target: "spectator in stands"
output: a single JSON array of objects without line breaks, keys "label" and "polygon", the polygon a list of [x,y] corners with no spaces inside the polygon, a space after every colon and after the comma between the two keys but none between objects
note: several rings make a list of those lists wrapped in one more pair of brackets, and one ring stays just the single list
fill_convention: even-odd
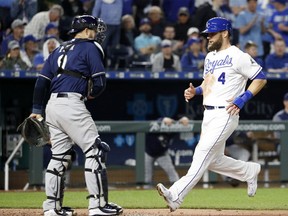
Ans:
[{"label": "spectator in stands", "polygon": [[145,18],[141,20],[139,29],[141,33],[140,35],[135,38],[135,41],[134,46],[137,53],[137,56],[139,61],[150,62],[151,53],[152,54],[158,53],[161,42],[161,38],[157,36],[151,34],[151,27],[150,22],[148,18]]},{"label": "spectator in stands", "polygon": [[123,0],[115,0],[111,1],[101,0],[96,0],[93,8],[92,15],[100,18],[106,23],[107,27],[107,31],[105,32],[106,38],[102,44],[103,49],[106,54],[107,58],[106,65],[112,68],[116,66],[110,64],[109,59],[111,60],[111,54],[112,56],[111,50],[108,49],[118,46],[120,41],[121,21],[123,4]]},{"label": "spectator in stands", "polygon": [[48,24],[52,22],[56,24],[58,27],[59,23],[58,25],[60,19],[63,14],[63,8],[59,5],[54,4],[48,11],[42,11],[35,14],[31,20],[27,25],[25,28],[24,33],[25,37],[27,35],[32,35],[38,40],[40,40],[44,38],[45,34],[45,29]]},{"label": "spectator in stands", "polygon": [[[283,99],[283,103],[284,107],[283,109],[279,111],[274,115],[272,120],[275,121],[288,121],[288,92],[284,95]],[[281,136],[280,132],[275,132],[274,134],[274,138],[280,139],[280,134]]]},{"label": "spectator in stands", "polygon": [[263,52],[264,50],[263,59],[265,59],[266,58],[268,54],[270,54],[271,47],[271,43],[275,42],[273,37],[267,30],[269,25],[270,19],[271,18],[273,13],[276,11],[271,1],[260,1],[258,5],[258,9],[264,18],[264,22],[265,30],[263,34],[262,34]]},{"label": "spectator in stands", "polygon": [[134,45],[134,40],[138,32],[135,28],[135,21],[132,15],[127,15],[129,14],[125,15],[124,15],[121,20],[121,31],[120,44],[122,44],[131,48],[132,50]]},{"label": "spectator in stands", "polygon": [[92,14],[93,4],[94,6],[95,1],[93,0],[79,0],[82,2],[82,6],[83,14],[88,14],[88,15]]},{"label": "spectator in stands", "polygon": [[286,44],[288,44],[288,7],[286,6],[287,0],[272,0],[272,4],[273,4],[276,10],[272,15],[271,19],[270,20],[270,25],[267,31],[273,36],[275,40],[281,38],[283,38]]},{"label": "spectator in stands", "polygon": [[282,39],[276,39],[274,43],[274,48],[275,52],[273,53],[268,55],[265,60],[265,67],[268,72],[288,72],[288,54],[286,51],[286,45],[284,40]]},{"label": "spectator in stands", "polygon": [[161,6],[161,0],[134,0],[135,13],[135,23],[138,28],[141,21],[143,18],[147,17],[147,15],[148,11],[151,6]]},{"label": "spectator in stands", "polygon": [[135,23],[134,19],[132,15],[127,14],[121,17],[121,25],[120,42],[119,46],[112,48],[111,55],[111,61],[114,61],[115,69],[121,68],[124,69],[128,69],[128,68],[132,61],[134,57],[135,52],[134,45],[134,40],[137,34],[136,28],[135,27]]},{"label": "spectator in stands", "polygon": [[123,0],[123,3],[122,16],[127,15],[131,15],[133,16],[135,11],[134,4],[135,1],[133,0]]},{"label": "spectator in stands", "polygon": [[223,3],[223,0],[212,0],[210,3],[210,1],[200,5],[195,14],[195,19],[192,20],[195,21],[194,26],[196,26],[199,30],[201,32],[205,29],[206,25],[206,22],[211,18],[218,16],[223,16],[221,13],[221,9],[220,9]]},{"label": "spectator in stands", "polygon": [[63,15],[59,21],[58,30],[59,28],[59,37],[60,39],[65,41],[71,39],[67,32],[70,30],[72,21],[75,16],[83,14],[92,14],[92,10],[94,2],[93,0],[61,0],[61,5],[64,11]]},{"label": "spectator in stands", "polygon": [[178,72],[182,71],[180,60],[178,55],[172,53],[172,43],[170,40],[164,39],[161,43],[161,51],[154,56],[152,60],[152,72],[173,72],[177,71]]},{"label": "spectator in stands", "polygon": [[261,58],[263,56],[264,52],[263,53],[262,35],[265,30],[264,23],[264,17],[256,10],[257,8],[257,0],[247,0],[247,4],[246,9],[240,12],[236,19],[235,24],[236,28],[238,28],[239,32],[239,41],[240,49],[244,51],[245,50],[245,46],[248,41],[253,41],[257,46],[258,50],[258,54]]},{"label": "spectator in stands", "polygon": [[151,6],[148,11],[147,17],[149,18],[151,26],[151,33],[156,36],[163,37],[163,32],[166,25],[166,22],[164,18],[163,17],[163,13],[160,7],[158,6]]},{"label": "spectator in stands", "polygon": [[[178,180],[179,176],[174,166],[171,158],[168,151],[169,147],[172,143],[174,135],[170,133],[153,133],[147,135],[147,139],[145,149],[145,181],[146,185],[143,188],[148,189],[154,185],[152,180],[153,176],[153,170],[154,164],[156,161],[163,170],[164,170],[168,177],[171,184]],[[167,117],[163,118],[158,120],[162,122],[160,123],[167,127],[171,126],[175,121],[174,119]],[[184,116],[177,121],[186,127],[189,123],[189,119]]]},{"label": "spectator in stands", "polygon": [[91,14],[92,10],[92,0],[62,0],[61,3],[61,5],[64,11],[64,16],[67,16],[72,18],[75,16],[83,14]]},{"label": "spectator in stands", "polygon": [[239,41],[239,31],[236,27],[235,21],[240,13],[245,10],[246,10],[247,4],[247,0],[229,0],[229,7],[230,7],[235,19],[232,23],[233,28],[232,39],[232,43],[230,44],[237,45],[238,45]]},{"label": "spectator in stands", "polygon": [[11,23],[12,23],[12,19],[10,15],[10,11],[12,3],[12,1],[10,0],[1,0],[0,3],[0,20],[3,26],[2,27],[6,32],[7,28],[8,30]]},{"label": "spectator in stands", "polygon": [[37,12],[38,8],[38,1],[36,0],[12,0],[11,11],[10,10],[11,17],[14,21],[14,19],[19,19],[24,21],[28,23]]},{"label": "spectator in stands", "polygon": [[172,49],[173,53],[179,56],[181,56],[183,52],[182,53],[184,43],[182,42],[184,41],[175,40],[175,29],[173,25],[166,25],[164,29],[163,35],[163,39],[166,39],[171,41],[172,45]]},{"label": "spectator in stands", "polygon": [[205,56],[207,53],[207,39],[202,36],[200,36],[200,33],[198,28],[194,27],[190,27],[187,32],[187,34],[188,40],[192,38],[199,38],[200,40],[201,51]]},{"label": "spectator in stands", "polygon": [[233,13],[234,14],[236,15],[234,16],[238,16],[242,11],[246,10],[247,6],[247,0],[229,0],[229,5]]},{"label": "spectator in stands", "polygon": [[28,35],[24,37],[23,42],[23,49],[20,50],[20,55],[23,61],[27,64],[29,68],[32,68],[33,64],[33,62],[35,55],[39,52],[38,48],[38,44],[36,38],[32,35]]},{"label": "spectator in stands", "polygon": [[192,15],[195,13],[196,9],[194,4],[195,0],[183,0],[179,1],[171,0],[163,0],[162,5],[166,20],[171,24],[177,22],[177,15],[178,11],[181,7],[185,7],[189,9],[189,14]]},{"label": "spectator in stands", "polygon": [[[288,92],[284,95],[283,100],[283,105],[284,107],[274,115],[272,121],[279,122],[284,121],[288,121]],[[274,138],[279,142],[276,142],[276,146],[275,148],[277,153],[280,155],[281,147],[280,142],[281,136],[281,132],[275,131],[273,134],[273,138]]]},{"label": "spectator in stands", "polygon": [[264,62],[262,58],[258,57],[258,49],[257,44],[256,44],[252,41],[247,41],[247,42],[244,47],[246,53],[248,53],[263,69],[264,67]]},{"label": "spectator in stands", "polygon": [[44,42],[42,52],[37,53],[34,58],[33,63],[33,68],[39,71],[42,69],[45,61],[48,57],[51,52],[60,45],[59,41],[55,38],[53,37],[49,37],[51,38],[46,38],[46,41]]},{"label": "spectator in stands", "polygon": [[8,51],[4,59],[3,60],[3,69],[12,70],[19,72],[21,70],[27,70],[28,68],[28,67],[25,62],[21,59],[20,54],[20,46],[18,41],[14,40],[12,41],[10,41],[8,45]]},{"label": "spectator in stands", "polygon": [[2,41],[1,48],[1,55],[6,55],[6,54],[8,50],[8,45],[10,41],[15,40],[19,42],[20,46],[22,46],[23,42],[24,28],[26,24],[26,23],[19,19],[17,19],[13,21],[11,25],[12,32]]},{"label": "spectator in stands", "polygon": [[190,27],[194,25],[193,24],[191,20],[189,9],[186,7],[180,7],[178,11],[178,16],[177,22],[174,27],[175,27],[175,39],[183,42],[184,44],[187,40],[187,32]]},{"label": "spectator in stands", "polygon": [[187,35],[188,39],[193,38],[199,38],[199,29],[195,27],[190,27],[187,32]]},{"label": "spectator in stands", "polygon": [[57,26],[53,23],[49,23],[45,28],[45,37],[50,37],[52,36],[59,39],[59,31],[58,26]]},{"label": "spectator in stands", "polygon": [[232,22],[235,20],[235,16],[232,11],[229,5],[229,0],[222,0],[222,3],[220,5],[219,16],[223,17],[227,19]]},{"label": "spectator in stands", "polygon": [[186,51],[185,52],[181,58],[181,64],[184,72],[185,71],[196,71],[203,70],[204,65],[205,53],[204,55],[201,51],[201,46],[200,39],[198,38],[190,38],[184,46]]}]

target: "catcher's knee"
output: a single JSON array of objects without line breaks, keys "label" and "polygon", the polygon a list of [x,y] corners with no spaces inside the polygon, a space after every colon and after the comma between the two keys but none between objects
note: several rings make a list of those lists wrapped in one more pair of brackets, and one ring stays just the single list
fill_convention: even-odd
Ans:
[{"label": "catcher's knee", "polygon": [[55,173],[56,175],[60,176],[64,175],[65,171],[70,167],[71,167],[72,163],[72,155],[74,150],[72,148],[67,151],[63,153],[59,154],[52,154],[52,158],[51,159],[48,167],[47,172]]},{"label": "catcher's knee", "polygon": [[100,167],[104,165],[107,159],[107,152],[111,151],[110,150],[110,148],[108,144],[102,141],[101,140],[100,138],[96,138],[96,139],[93,145],[85,152],[84,153],[86,157],[86,159],[94,159],[99,163]]}]

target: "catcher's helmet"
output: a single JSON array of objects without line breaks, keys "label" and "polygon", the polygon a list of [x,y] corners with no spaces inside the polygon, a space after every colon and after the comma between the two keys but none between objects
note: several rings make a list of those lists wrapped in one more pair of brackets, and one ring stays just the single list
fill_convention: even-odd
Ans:
[{"label": "catcher's helmet", "polygon": [[99,18],[89,15],[81,15],[75,17],[72,22],[71,29],[71,30],[67,33],[72,35],[82,31],[86,28],[94,30],[98,33],[96,35],[96,39],[100,44],[105,38],[104,32],[107,30],[107,27],[103,20]]},{"label": "catcher's helmet", "polygon": [[223,31],[227,30],[227,31],[231,33],[232,29],[232,25],[230,21],[225,18],[219,17],[216,17],[209,19],[206,24],[206,29],[202,32],[203,34],[212,33]]}]

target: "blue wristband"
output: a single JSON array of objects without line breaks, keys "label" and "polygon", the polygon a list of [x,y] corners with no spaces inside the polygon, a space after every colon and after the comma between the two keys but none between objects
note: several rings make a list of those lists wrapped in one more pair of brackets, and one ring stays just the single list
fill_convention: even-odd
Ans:
[{"label": "blue wristband", "polygon": [[202,95],[203,91],[202,87],[200,86],[199,86],[195,88],[195,94],[198,95]]},{"label": "blue wristband", "polygon": [[240,96],[243,100],[245,103],[253,97],[253,95],[251,91],[247,90],[241,95]]},{"label": "blue wristband", "polygon": [[251,99],[253,96],[252,92],[248,90],[246,91],[234,100],[233,103],[234,104],[240,109],[242,109],[247,101]]}]

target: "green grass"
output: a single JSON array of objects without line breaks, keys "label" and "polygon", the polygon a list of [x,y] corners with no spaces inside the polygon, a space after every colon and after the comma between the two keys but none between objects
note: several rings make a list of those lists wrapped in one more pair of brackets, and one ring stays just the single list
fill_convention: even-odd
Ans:
[{"label": "green grass", "polygon": [[[232,189],[198,189],[196,188],[191,191],[185,199],[181,207],[181,208],[210,209],[232,209],[275,210],[288,210],[288,188],[259,188],[255,197],[249,198],[246,193],[246,189],[242,188]],[[131,189],[127,190],[113,190],[109,192],[109,200],[117,203],[125,208],[140,208],[144,209],[159,208],[166,208],[164,201],[158,194],[156,190],[134,190]],[[41,208],[43,200],[45,199],[45,193],[42,191],[28,192],[16,191],[10,192],[0,192],[0,208]],[[73,206],[73,208],[87,208],[88,200],[85,199],[87,194],[86,190],[76,191],[69,190],[65,192],[65,197],[64,202],[65,206]]]}]

